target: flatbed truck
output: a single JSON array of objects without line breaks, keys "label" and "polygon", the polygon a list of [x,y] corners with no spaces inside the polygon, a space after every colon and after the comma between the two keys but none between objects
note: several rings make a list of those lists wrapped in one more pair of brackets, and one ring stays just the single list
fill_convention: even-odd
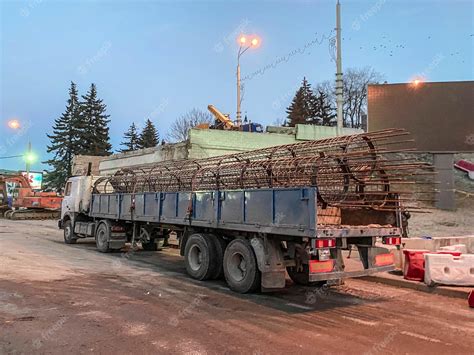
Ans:
[{"label": "flatbed truck", "polygon": [[[184,257],[187,272],[193,279],[206,280],[224,277],[231,290],[242,293],[280,289],[285,287],[286,273],[297,284],[320,285],[331,280],[362,276],[394,269],[394,259],[389,250],[378,243],[397,245],[401,243],[402,229],[400,212],[340,210],[340,221],[329,225],[320,215],[321,209],[317,204],[317,186],[285,188],[242,189],[230,190],[126,193],[112,191],[100,194],[94,187],[101,178],[90,176],[70,177],[66,185],[58,228],[64,229],[64,240],[66,244],[74,244],[79,238],[94,238],[98,251],[105,253],[123,248],[128,243],[141,242],[144,250],[157,250],[157,242],[175,232],[179,241],[180,255]],[[346,271],[342,251],[357,247],[362,267],[355,271]]]}]

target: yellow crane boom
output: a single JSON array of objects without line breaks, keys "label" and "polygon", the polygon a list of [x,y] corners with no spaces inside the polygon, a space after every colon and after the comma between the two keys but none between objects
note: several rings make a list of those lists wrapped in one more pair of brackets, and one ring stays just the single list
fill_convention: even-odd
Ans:
[{"label": "yellow crane boom", "polygon": [[218,110],[215,106],[211,105],[208,105],[208,110],[214,115],[217,120],[223,123],[225,129],[230,129],[234,128],[234,124],[230,118]]}]

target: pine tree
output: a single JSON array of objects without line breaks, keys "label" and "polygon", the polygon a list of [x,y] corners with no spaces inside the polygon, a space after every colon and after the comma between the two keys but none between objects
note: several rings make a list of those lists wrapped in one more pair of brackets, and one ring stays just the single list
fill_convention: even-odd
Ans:
[{"label": "pine tree", "polygon": [[158,145],[159,139],[159,135],[154,125],[150,119],[147,119],[145,126],[142,131],[140,135],[139,144],[140,148],[145,148],[154,147]]},{"label": "pine tree", "polygon": [[316,114],[315,104],[316,102],[315,98],[311,89],[311,86],[304,77],[301,87],[297,91],[290,105],[286,111],[288,119],[288,126],[293,127],[297,124],[304,124],[313,123],[314,118]]},{"label": "pine tree", "polygon": [[322,90],[318,90],[318,94],[314,95],[316,99],[316,107],[317,111],[316,116],[317,123],[324,126],[330,126],[334,125],[334,119],[336,116],[334,107],[331,104],[328,98],[328,95],[323,92]]},{"label": "pine tree", "polygon": [[106,156],[111,154],[111,148],[108,125],[110,121],[109,117],[106,113],[106,106],[101,99],[98,99],[96,86],[92,83],[87,94],[82,96],[81,108],[82,124],[80,128],[82,134],[81,138],[83,154],[87,155],[102,156]]},{"label": "pine tree", "polygon": [[79,137],[80,115],[80,105],[78,99],[78,92],[75,83],[71,82],[68,99],[65,112],[55,121],[52,134],[47,134],[47,137],[51,140],[51,144],[47,146],[47,153],[54,153],[54,157],[44,163],[51,165],[53,170],[45,176],[45,185],[49,188],[60,190],[64,186],[67,179],[72,173],[72,159],[73,155],[80,153]]},{"label": "pine tree", "polygon": [[136,150],[140,148],[140,139],[135,123],[132,123],[127,132],[124,133],[124,140],[125,141],[120,144],[126,148],[120,150],[120,152],[127,152]]}]

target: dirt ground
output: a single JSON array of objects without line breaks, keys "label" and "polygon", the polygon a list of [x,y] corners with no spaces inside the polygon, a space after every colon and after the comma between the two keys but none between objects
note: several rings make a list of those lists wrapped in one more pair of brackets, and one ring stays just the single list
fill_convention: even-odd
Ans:
[{"label": "dirt ground", "polygon": [[175,250],[102,254],[96,251],[93,242],[84,240],[73,246],[65,245],[54,221],[0,221],[0,354],[38,353],[43,354],[85,353],[118,354],[134,353],[205,354],[291,354],[336,353],[347,352],[361,354],[389,353],[393,354],[422,353],[472,354],[474,347],[474,309],[468,309],[466,301],[358,280],[349,280],[343,285],[329,290],[291,286],[283,291],[267,294],[239,295],[229,290],[224,281],[200,282],[191,279],[185,274],[184,263]]},{"label": "dirt ground", "polygon": [[409,223],[409,237],[420,237],[424,236],[439,237],[459,236],[468,235],[474,235],[474,197],[467,196],[458,194],[456,202],[456,211],[448,211],[436,209],[432,209],[429,213],[412,213]]}]

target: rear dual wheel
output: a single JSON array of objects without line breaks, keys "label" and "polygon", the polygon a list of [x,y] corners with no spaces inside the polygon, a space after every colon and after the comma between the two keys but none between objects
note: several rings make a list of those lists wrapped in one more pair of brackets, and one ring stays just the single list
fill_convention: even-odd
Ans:
[{"label": "rear dual wheel", "polygon": [[261,280],[261,274],[258,268],[257,261],[254,251],[248,240],[242,239],[234,239],[226,248],[224,256],[224,270],[225,278],[229,286],[233,291],[241,293],[247,293],[256,291],[259,288]]},{"label": "rear dual wheel", "polygon": [[227,245],[223,239],[210,234],[200,234],[192,234],[187,241],[184,252],[186,269],[188,274],[195,279],[200,280],[217,279],[224,275],[228,285],[234,292],[244,293],[253,292],[257,290],[260,285],[261,274],[258,268],[256,257],[252,247],[248,241],[244,239],[235,239]]}]

